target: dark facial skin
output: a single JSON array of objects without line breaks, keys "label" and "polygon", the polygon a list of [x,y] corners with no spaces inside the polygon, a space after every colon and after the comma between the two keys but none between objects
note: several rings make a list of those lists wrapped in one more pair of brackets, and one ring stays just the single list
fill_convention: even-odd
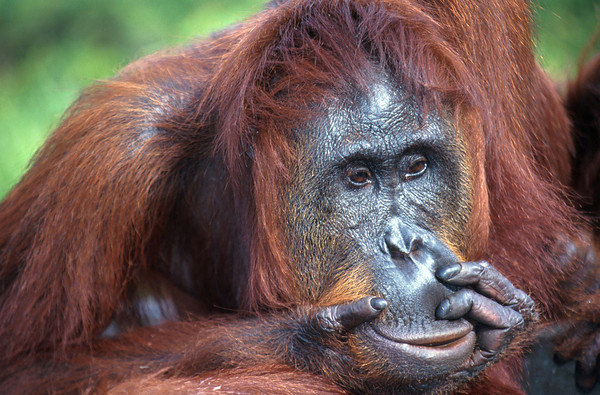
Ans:
[{"label": "dark facial skin", "polygon": [[362,366],[379,374],[383,387],[393,382],[408,391],[441,389],[450,374],[455,384],[458,376],[470,377],[494,360],[533,314],[533,302],[487,263],[459,262],[459,248],[470,213],[472,192],[467,155],[458,133],[436,112],[430,112],[425,119],[418,105],[392,84],[382,81],[373,85],[368,93],[332,104],[329,114],[298,135],[299,160],[289,196],[290,212],[288,224],[293,255],[298,265],[298,289],[304,290],[304,297],[313,304],[327,304],[329,295],[359,292],[371,296],[351,303],[325,308],[320,315],[324,327],[341,332],[350,331],[348,340]]}]

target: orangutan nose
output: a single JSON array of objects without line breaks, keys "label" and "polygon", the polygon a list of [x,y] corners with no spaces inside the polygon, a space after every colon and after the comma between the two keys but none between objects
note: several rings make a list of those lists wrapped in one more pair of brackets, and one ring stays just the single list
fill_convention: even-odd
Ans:
[{"label": "orangutan nose", "polygon": [[394,221],[384,235],[384,252],[389,254],[394,260],[405,259],[423,247],[423,240],[416,231],[406,226],[400,221]]}]

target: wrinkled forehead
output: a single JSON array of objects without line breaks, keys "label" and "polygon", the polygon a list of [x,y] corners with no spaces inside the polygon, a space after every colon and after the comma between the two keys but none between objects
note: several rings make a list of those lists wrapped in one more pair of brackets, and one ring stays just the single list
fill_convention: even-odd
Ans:
[{"label": "wrinkled forehead", "polygon": [[334,101],[328,107],[325,115],[315,120],[308,128],[308,138],[309,150],[331,150],[346,155],[359,151],[365,152],[386,150],[391,151],[398,151],[416,141],[435,141],[439,144],[445,141],[452,145],[457,143],[453,127],[449,122],[450,116],[441,110],[431,108],[426,111],[416,99],[404,89],[384,79],[380,79],[369,86],[367,90],[361,92],[357,90],[352,94]]}]

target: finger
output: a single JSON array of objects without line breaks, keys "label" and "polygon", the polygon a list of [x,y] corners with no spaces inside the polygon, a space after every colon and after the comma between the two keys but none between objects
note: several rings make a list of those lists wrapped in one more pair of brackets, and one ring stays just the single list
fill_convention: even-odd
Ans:
[{"label": "finger", "polygon": [[501,305],[494,301],[470,289],[462,289],[449,296],[441,302],[436,311],[436,317],[440,319],[457,319],[462,317],[466,317],[489,327],[501,329],[520,327],[524,325],[524,320],[521,314],[514,310]]},{"label": "finger", "polygon": [[510,328],[498,329],[483,328],[478,333],[478,343],[479,347],[475,352],[472,359],[474,365],[479,365],[484,364],[498,357],[502,351],[506,348],[510,341],[512,332]]},{"label": "finger", "polygon": [[478,292],[488,297],[493,299],[503,305],[514,307],[518,309],[525,315],[527,319],[535,319],[535,305],[532,299],[524,292],[516,287],[505,277],[487,262],[483,261],[477,262],[468,262],[456,263],[440,267],[436,272],[437,278],[452,285],[463,286],[470,286]]},{"label": "finger", "polygon": [[438,307],[436,314],[437,318],[454,319],[465,317],[482,325],[477,332],[478,348],[474,353],[470,362],[475,366],[483,365],[497,358],[510,342],[516,331],[524,327],[524,319],[518,312],[508,307],[503,306],[492,300],[470,289],[463,289],[447,297]]},{"label": "finger", "polygon": [[481,273],[483,271],[483,267],[475,262],[464,262],[460,263],[454,263],[442,266],[437,269],[435,275],[440,280],[454,285],[461,286],[474,285],[480,281]]},{"label": "finger", "polygon": [[324,308],[317,313],[317,320],[321,328],[326,331],[347,331],[363,323],[371,320],[377,317],[387,306],[385,299],[372,296],[361,298],[357,301],[345,304],[331,306]]},{"label": "finger", "polygon": [[519,290],[507,279],[494,268],[484,261],[477,262],[467,262],[457,263],[441,267],[436,272],[436,276],[449,284],[460,286],[471,286],[479,292],[502,303],[509,302],[509,294],[516,294]]}]

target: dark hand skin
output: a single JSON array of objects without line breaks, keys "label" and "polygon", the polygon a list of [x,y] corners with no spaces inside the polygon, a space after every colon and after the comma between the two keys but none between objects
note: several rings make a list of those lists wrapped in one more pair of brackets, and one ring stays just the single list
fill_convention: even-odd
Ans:
[{"label": "dark hand skin", "polygon": [[488,263],[484,261],[458,263],[439,268],[436,272],[437,278],[449,284],[466,287],[451,295],[441,303],[436,312],[436,316],[441,319],[456,319],[464,316],[469,320],[480,324],[478,334],[478,346],[473,355],[470,362],[473,366],[483,365],[491,361],[502,352],[518,332],[523,330],[530,323],[538,320],[534,302],[526,293],[516,287],[507,279]]},{"label": "dark hand skin", "polygon": [[326,307],[317,313],[316,319],[320,328],[327,332],[343,332],[348,331],[363,323],[375,319],[387,306],[385,299],[377,297],[366,297],[354,302]]},{"label": "dark hand skin", "polygon": [[[471,370],[475,367],[482,367],[494,360],[504,351],[515,335],[526,328],[527,324],[537,321],[538,317],[533,300],[524,292],[515,286],[486,261],[449,264],[436,270],[436,276],[440,281],[457,286],[464,287],[441,302],[436,311],[437,318],[443,320],[452,320],[464,318],[477,325],[477,346],[468,362],[463,366],[467,370]],[[324,332],[344,332],[352,330],[359,325],[374,319],[387,307],[387,301],[378,297],[365,297],[355,302],[327,307],[318,312],[315,318]]]}]

